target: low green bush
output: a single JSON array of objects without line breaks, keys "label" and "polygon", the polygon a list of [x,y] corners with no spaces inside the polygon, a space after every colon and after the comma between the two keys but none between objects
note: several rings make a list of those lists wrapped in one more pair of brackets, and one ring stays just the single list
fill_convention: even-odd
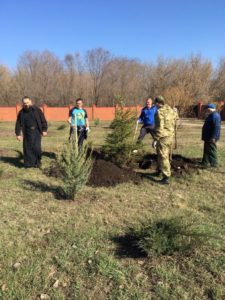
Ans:
[{"label": "low green bush", "polygon": [[137,244],[139,248],[143,251],[150,257],[158,256],[163,255],[172,255],[178,252],[183,253],[192,251],[196,248],[200,248],[206,245],[210,240],[219,238],[215,233],[212,228],[210,229],[201,224],[200,225],[195,222],[189,223],[186,218],[182,217],[173,217],[171,218],[158,220],[154,221],[150,220],[140,225],[139,228],[133,230],[133,234],[136,238]]}]

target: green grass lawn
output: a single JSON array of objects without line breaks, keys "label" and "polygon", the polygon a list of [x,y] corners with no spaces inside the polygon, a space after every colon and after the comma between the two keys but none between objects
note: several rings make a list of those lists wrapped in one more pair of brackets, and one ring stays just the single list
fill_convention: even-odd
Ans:
[{"label": "green grass lawn", "polygon": [[[13,123],[1,122],[0,127],[0,186],[0,299],[12,300],[37,299],[93,299],[97,300],[114,299],[126,300],[163,299],[221,299],[225,299],[225,133],[222,128],[222,137],[218,147],[220,166],[215,170],[211,169],[201,170],[180,178],[172,178],[170,186],[162,186],[145,178],[139,185],[128,183],[109,188],[101,188],[85,187],[78,197],[76,201],[66,201],[57,196],[57,187],[61,184],[59,179],[48,177],[39,169],[24,169],[18,157],[18,151],[22,151],[22,145],[15,140]],[[178,130],[178,149],[174,151],[185,156],[198,158],[202,157],[201,127],[202,121],[183,121]],[[49,128],[49,136],[43,139],[43,168],[48,166],[54,158],[52,154],[59,150],[64,141],[68,138],[68,127],[63,128],[63,122],[51,122]],[[102,122],[99,126],[91,126],[90,139],[96,147],[100,147],[110,129],[107,122]],[[180,250],[176,245],[175,236],[181,237],[187,243],[194,241],[190,249]],[[171,227],[171,220],[182,220],[182,227],[189,230],[189,235],[185,235],[176,223]],[[150,138],[145,137],[145,152],[152,152]],[[166,224],[162,232],[158,230],[157,224]],[[144,245],[145,252],[140,251],[140,245]]]}]

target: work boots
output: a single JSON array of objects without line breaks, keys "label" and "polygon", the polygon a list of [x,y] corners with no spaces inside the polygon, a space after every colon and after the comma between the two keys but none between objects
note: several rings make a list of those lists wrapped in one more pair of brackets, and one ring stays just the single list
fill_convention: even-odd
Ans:
[{"label": "work boots", "polygon": [[165,176],[158,182],[164,185],[169,185],[169,177]]}]

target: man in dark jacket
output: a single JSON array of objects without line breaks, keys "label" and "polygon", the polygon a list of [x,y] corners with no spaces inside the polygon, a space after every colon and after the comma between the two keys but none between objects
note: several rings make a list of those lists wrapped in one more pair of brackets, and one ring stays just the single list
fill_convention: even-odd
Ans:
[{"label": "man in dark jacket", "polygon": [[15,130],[16,137],[18,141],[23,141],[24,162],[24,166],[28,168],[36,167],[40,167],[41,163],[41,136],[47,136],[47,123],[44,115],[42,111],[36,106],[32,105],[32,101],[27,96],[22,99],[22,103],[23,107],[18,114],[16,123]]},{"label": "man in dark jacket", "polygon": [[220,139],[221,119],[220,115],[216,110],[216,106],[213,104],[208,104],[206,108],[208,113],[208,115],[203,126],[202,131],[202,139],[204,142],[204,150],[203,155],[202,164],[207,167],[209,165],[212,167],[216,167],[218,162],[217,161],[217,147],[216,142]]}]

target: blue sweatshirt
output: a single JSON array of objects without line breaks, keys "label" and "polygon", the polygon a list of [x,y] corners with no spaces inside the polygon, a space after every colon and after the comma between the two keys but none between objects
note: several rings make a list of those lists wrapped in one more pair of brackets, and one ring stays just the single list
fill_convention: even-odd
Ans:
[{"label": "blue sweatshirt", "polygon": [[154,104],[151,108],[144,107],[141,112],[141,114],[139,118],[139,121],[144,123],[144,126],[154,126],[154,118],[156,111],[157,113],[157,108]]},{"label": "blue sweatshirt", "polygon": [[218,112],[214,112],[210,114],[206,119],[202,129],[202,140],[205,141],[209,141],[212,139],[219,140],[220,136],[221,122],[221,117],[219,113]]}]

